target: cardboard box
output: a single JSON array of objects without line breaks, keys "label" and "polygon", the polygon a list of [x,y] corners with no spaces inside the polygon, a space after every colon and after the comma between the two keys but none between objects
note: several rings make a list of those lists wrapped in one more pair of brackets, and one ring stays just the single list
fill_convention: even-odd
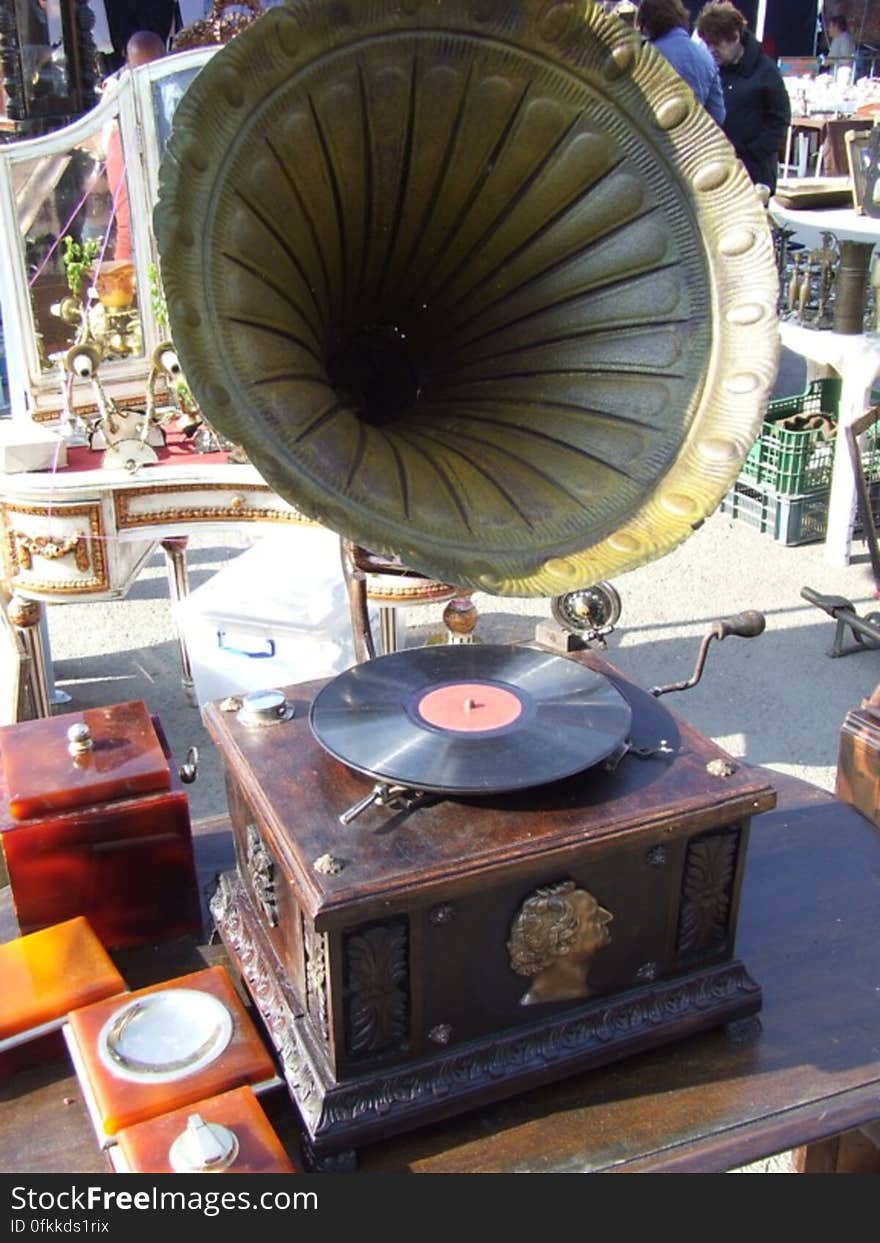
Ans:
[{"label": "cardboard box", "polygon": [[66,465],[66,444],[58,433],[33,425],[24,424],[16,420],[3,417],[0,421],[0,472],[9,474],[22,472],[61,469]]}]

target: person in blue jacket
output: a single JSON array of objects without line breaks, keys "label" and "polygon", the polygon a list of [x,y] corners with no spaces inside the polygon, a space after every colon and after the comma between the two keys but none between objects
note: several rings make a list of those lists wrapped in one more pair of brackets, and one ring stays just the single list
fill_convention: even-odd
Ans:
[{"label": "person in blue jacket", "polygon": [[723,125],[725,118],[725,105],[718,67],[704,45],[689,36],[689,15],[681,0],[641,0],[636,19],[639,30],[665,58],[691,88],[696,98],[719,125]]}]

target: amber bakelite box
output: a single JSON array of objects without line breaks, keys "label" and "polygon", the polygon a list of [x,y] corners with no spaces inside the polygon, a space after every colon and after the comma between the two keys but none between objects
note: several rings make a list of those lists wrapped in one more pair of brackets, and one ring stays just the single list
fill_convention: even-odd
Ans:
[{"label": "amber bakelite box", "polygon": [[245,1084],[267,1084],[275,1079],[274,1063],[224,969],[215,966],[72,1011],[67,1021],[71,1051],[76,1053],[78,1079],[88,1099],[94,1100],[96,1129],[104,1142],[120,1130]]},{"label": "amber bakelite box", "polygon": [[112,1156],[118,1172],[147,1173],[202,1172],[178,1167],[174,1162],[174,1151],[194,1116],[210,1126],[220,1126],[234,1137],[235,1144],[227,1163],[222,1164],[222,1171],[229,1173],[295,1173],[296,1169],[283,1148],[265,1112],[249,1086],[243,1086],[120,1130],[116,1136],[118,1147]]},{"label": "amber bakelite box", "polygon": [[24,934],[83,914],[105,947],[121,948],[201,931],[201,920],[187,795],[172,764],[160,725],[140,700],[0,727],[0,835],[20,931]]},{"label": "amber bakelite box", "polygon": [[70,1010],[126,991],[125,981],[84,918],[79,917],[0,945],[0,1076],[52,1057],[63,1049],[63,1043],[53,1037]]},{"label": "amber bakelite box", "polygon": [[0,945],[0,975],[3,991],[0,1007],[0,1043],[62,1019],[73,1009],[126,991],[125,981],[93,933],[86,920],[80,917]]}]

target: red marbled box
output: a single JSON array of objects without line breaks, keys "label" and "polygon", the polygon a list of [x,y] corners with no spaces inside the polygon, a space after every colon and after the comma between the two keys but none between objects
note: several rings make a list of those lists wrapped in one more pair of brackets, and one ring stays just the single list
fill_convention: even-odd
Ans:
[{"label": "red marbled box", "polygon": [[[142,702],[136,701],[0,728],[0,836],[20,931],[23,935],[82,914],[107,948],[123,948],[201,931],[202,924],[194,864],[188,797],[172,764],[158,720],[151,718]],[[68,728],[85,723],[93,735],[93,750],[76,758],[68,750]]]}]

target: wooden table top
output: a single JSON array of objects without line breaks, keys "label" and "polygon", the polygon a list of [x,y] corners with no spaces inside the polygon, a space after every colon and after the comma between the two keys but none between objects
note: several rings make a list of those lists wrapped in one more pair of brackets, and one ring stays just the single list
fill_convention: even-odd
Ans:
[{"label": "wooden table top", "polygon": [[[764,991],[760,1032],[738,1042],[720,1030],[686,1039],[360,1151],[363,1172],[720,1171],[857,1127],[880,1117],[880,834],[867,820],[823,791],[792,778],[759,770],[778,787],[778,808],[754,818],[742,898],[736,952]],[[70,1064],[61,1058],[5,1079],[0,1088],[0,1170],[7,1172],[107,1172],[106,1159],[97,1148]],[[114,955],[131,988],[222,960],[223,947],[180,943]],[[205,881],[233,864],[227,823],[217,818],[195,826],[200,875]],[[283,1142],[296,1160],[296,1112],[284,1089],[261,1098]],[[8,890],[0,892],[0,940],[17,934]]]}]

